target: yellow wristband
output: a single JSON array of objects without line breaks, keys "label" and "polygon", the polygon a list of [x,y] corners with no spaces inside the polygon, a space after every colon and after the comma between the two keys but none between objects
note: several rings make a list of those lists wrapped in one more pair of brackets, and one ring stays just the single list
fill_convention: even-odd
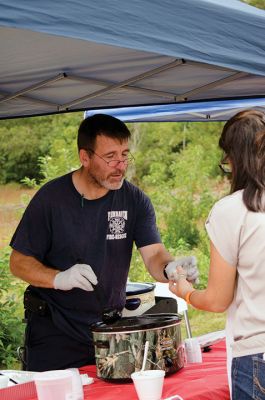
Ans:
[{"label": "yellow wristband", "polygon": [[185,300],[187,304],[191,304],[190,299],[191,294],[197,289],[193,289],[193,290],[187,292],[185,296]]}]

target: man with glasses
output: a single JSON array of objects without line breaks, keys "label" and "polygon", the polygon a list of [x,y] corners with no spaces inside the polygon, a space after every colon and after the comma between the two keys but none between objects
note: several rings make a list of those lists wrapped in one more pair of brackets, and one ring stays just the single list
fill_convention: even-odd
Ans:
[{"label": "man with glasses", "polygon": [[156,225],[154,209],[148,197],[139,189],[124,178],[129,163],[134,161],[129,149],[130,132],[124,123],[109,115],[97,114],[82,121],[78,133],[78,148],[81,167],[73,172],[49,182],[41,188],[31,201],[11,241],[12,251],[10,261],[11,270],[13,274],[30,284],[25,293],[24,300],[27,323],[25,338],[25,369],[39,371],[83,366],[94,362],[94,348],[90,325],[101,320],[104,309],[121,311],[124,307],[126,295],[126,285],[133,247],[135,243],[150,274],[158,281],[167,282],[167,278],[177,280],[176,269],[177,265],[186,266],[188,279],[193,281],[199,276],[194,257],[188,257],[175,261],[162,244]]}]

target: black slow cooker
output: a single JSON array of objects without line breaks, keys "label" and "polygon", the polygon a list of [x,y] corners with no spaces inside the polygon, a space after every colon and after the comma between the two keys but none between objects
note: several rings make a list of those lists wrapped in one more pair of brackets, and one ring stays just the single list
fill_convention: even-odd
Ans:
[{"label": "black slow cooker", "polygon": [[149,347],[146,365],[146,369],[158,369],[165,370],[166,374],[176,372],[184,366],[184,349],[181,337],[181,317],[177,314],[164,314],[147,314],[135,317],[123,318],[111,325],[106,324],[102,322],[97,323],[92,326],[93,337],[95,348],[97,375],[100,378],[108,380],[121,380],[125,381],[129,380],[132,373],[140,370],[142,365],[145,341],[149,340]]}]

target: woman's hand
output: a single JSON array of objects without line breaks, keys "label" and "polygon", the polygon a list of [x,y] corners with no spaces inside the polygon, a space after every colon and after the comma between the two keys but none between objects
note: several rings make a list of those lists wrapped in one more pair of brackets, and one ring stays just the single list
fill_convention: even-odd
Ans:
[{"label": "woman's hand", "polygon": [[192,290],[193,290],[193,287],[191,283],[187,281],[185,277],[186,275],[184,269],[181,267],[177,267],[178,277],[178,278],[177,282],[173,281],[170,281],[169,284],[169,288],[172,293],[173,293],[177,296],[182,298],[185,299],[186,294]]}]

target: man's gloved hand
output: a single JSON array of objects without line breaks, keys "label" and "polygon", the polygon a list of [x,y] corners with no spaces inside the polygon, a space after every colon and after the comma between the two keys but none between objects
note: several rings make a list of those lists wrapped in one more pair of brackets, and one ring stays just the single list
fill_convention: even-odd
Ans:
[{"label": "man's gloved hand", "polygon": [[68,269],[64,271],[60,272],[55,276],[54,283],[54,288],[62,290],[70,290],[74,288],[79,288],[88,291],[93,291],[92,283],[94,285],[98,284],[97,278],[95,274],[90,265],[84,264],[76,264]]},{"label": "man's gloved hand", "polygon": [[185,272],[187,280],[192,283],[195,284],[199,283],[199,272],[197,266],[197,260],[195,256],[188,256],[186,257],[180,258],[173,261],[169,262],[165,268],[165,271],[167,276],[169,280],[176,281],[176,282],[179,280],[180,276],[179,272],[177,271],[177,267],[181,266]]}]

